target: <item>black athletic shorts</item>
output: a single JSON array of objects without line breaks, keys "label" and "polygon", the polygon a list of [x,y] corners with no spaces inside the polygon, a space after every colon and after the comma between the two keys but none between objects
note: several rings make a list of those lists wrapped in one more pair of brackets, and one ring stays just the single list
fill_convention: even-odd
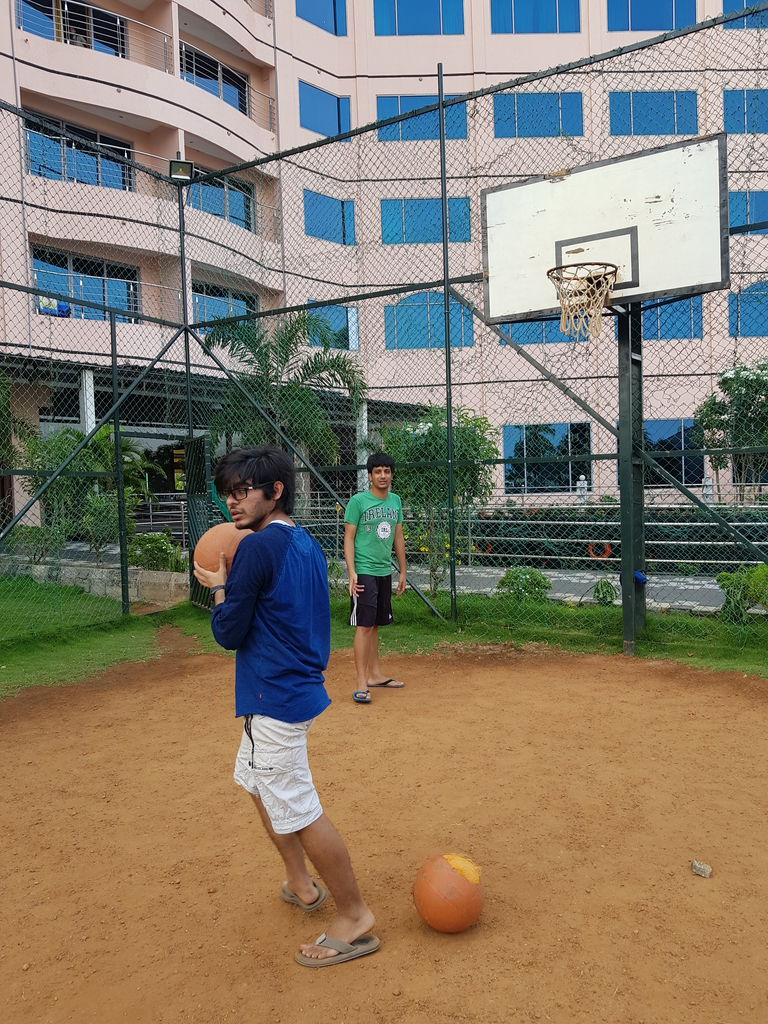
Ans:
[{"label": "black athletic shorts", "polygon": [[369,627],[390,625],[393,620],[391,597],[392,580],[391,575],[379,576],[360,574],[357,582],[365,588],[358,596],[351,597],[351,604],[350,625]]}]

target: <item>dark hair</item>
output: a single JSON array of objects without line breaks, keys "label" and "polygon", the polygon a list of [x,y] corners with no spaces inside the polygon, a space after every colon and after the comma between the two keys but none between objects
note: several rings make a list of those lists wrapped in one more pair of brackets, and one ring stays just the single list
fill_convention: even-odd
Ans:
[{"label": "dark hair", "polygon": [[264,497],[271,500],[275,495],[273,484],[278,481],[283,484],[283,491],[275,507],[288,515],[292,515],[294,509],[295,491],[295,471],[291,458],[287,453],[273,445],[264,445],[256,447],[242,448],[228,453],[219,460],[214,477],[214,484],[218,492],[222,493],[240,484],[251,483],[255,485],[263,484]]},{"label": "dark hair", "polygon": [[378,452],[369,456],[366,463],[367,473],[372,473],[373,469],[379,467],[390,467],[394,475],[395,465],[395,460],[389,455],[382,452]]}]

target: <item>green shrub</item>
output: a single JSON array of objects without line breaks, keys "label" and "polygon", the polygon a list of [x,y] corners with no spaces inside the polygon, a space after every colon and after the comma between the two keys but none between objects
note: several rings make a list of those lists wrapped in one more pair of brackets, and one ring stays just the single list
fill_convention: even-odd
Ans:
[{"label": "green shrub", "polygon": [[85,511],[82,517],[82,526],[90,548],[95,554],[97,563],[101,564],[104,547],[118,542],[119,536],[119,518],[118,503],[116,494],[97,493],[91,490],[85,497]]},{"label": "green shrub", "polygon": [[552,584],[545,575],[533,568],[520,566],[516,566],[507,570],[496,585],[495,591],[496,595],[506,595],[516,601],[541,601],[545,599],[548,591],[552,588]]},{"label": "green shrub", "polygon": [[748,609],[756,605],[761,605],[768,610],[768,565],[763,564],[750,567],[741,566],[736,573],[721,572],[716,577],[716,581],[725,594],[725,602],[720,613],[721,618],[739,624],[746,624]]},{"label": "green shrub", "polygon": [[605,607],[612,606],[618,595],[617,588],[606,578],[602,578],[596,582],[593,591],[593,598],[597,604]]},{"label": "green shrub", "polygon": [[699,574],[700,567],[700,563],[696,562],[678,562],[676,565],[676,570],[679,575],[686,576],[695,576]]},{"label": "green shrub", "polygon": [[7,539],[7,543],[13,554],[25,558],[32,564],[42,564],[48,557],[59,558],[66,544],[66,529],[64,525],[57,524],[49,526],[37,526],[17,525],[11,532]]},{"label": "green shrub", "polygon": [[155,571],[186,572],[188,568],[188,558],[182,555],[180,545],[174,544],[169,531],[159,534],[147,534],[137,535],[129,546],[128,553],[129,564],[134,567]]},{"label": "green shrub", "polygon": [[348,594],[348,588],[344,578],[344,572],[340,562],[331,559],[328,563],[328,582],[330,595],[332,599],[339,599]]}]

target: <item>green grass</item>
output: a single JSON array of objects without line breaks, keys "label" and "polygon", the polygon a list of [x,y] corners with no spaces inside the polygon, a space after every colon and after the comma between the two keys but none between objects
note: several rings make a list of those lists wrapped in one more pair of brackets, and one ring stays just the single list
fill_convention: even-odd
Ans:
[{"label": "green grass", "polygon": [[184,636],[194,637],[197,641],[200,650],[205,653],[215,653],[226,654],[234,656],[234,652],[228,652],[219,646],[213,637],[210,622],[210,613],[194,606],[188,601],[173,607],[161,613],[154,617],[159,625],[166,624],[179,628]]},{"label": "green grass", "polygon": [[[548,601],[519,604],[501,599],[474,595],[458,597],[458,623],[451,622],[449,596],[441,592],[435,602],[446,620],[437,619],[412,591],[393,600],[395,624],[380,631],[381,653],[429,653],[441,644],[513,642],[517,646],[535,642],[566,650],[613,655],[622,652],[621,610],[615,607],[571,606]],[[57,637],[33,638],[3,646],[0,658],[0,697],[12,695],[27,687],[75,682],[118,662],[151,659],[157,652],[156,631],[164,623],[180,629],[183,635],[196,638],[197,649],[209,653],[223,653],[212,637],[209,614],[186,603],[152,616],[134,616],[106,625],[68,630]],[[716,617],[649,613],[647,630],[637,641],[637,654],[643,658],[675,660],[693,666],[768,676],[768,620],[759,615],[743,630]],[[349,604],[347,597],[331,601],[331,649],[351,648],[355,630],[348,626]]]},{"label": "green grass", "polygon": [[121,617],[121,603],[110,598],[100,597],[87,594],[78,587],[38,583],[26,574],[15,577],[0,577],[0,637],[3,647],[47,635],[54,636],[84,627],[116,620]]},{"label": "green grass", "polygon": [[[433,616],[415,594],[410,591],[393,601],[395,624],[379,631],[382,652],[427,653],[442,643],[541,643],[565,650],[613,655],[623,651],[621,608],[589,605],[573,606],[552,601],[517,603],[500,598],[461,594],[457,600],[458,622],[442,621]],[[666,614],[648,613],[646,629],[636,642],[636,654],[642,658],[675,660],[689,665],[768,676],[768,622],[764,616],[755,616],[744,630],[718,617],[672,613]],[[347,626],[348,601],[332,602],[332,644],[334,648],[351,646],[353,630]],[[449,594],[439,593],[435,601],[436,607],[448,620],[450,613]]]},{"label": "green grass", "polygon": [[153,620],[144,616],[132,616],[107,626],[102,625],[70,631],[57,637],[29,639],[22,643],[3,646],[0,656],[0,699],[14,695],[29,687],[58,685],[82,680],[116,663],[147,660],[155,655],[157,648],[157,625]]}]

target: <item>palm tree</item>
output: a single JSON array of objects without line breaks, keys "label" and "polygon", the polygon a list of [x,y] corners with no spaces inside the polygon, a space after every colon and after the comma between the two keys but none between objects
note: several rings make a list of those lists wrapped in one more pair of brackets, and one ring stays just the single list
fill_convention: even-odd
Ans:
[{"label": "palm tree", "polygon": [[[339,390],[348,393],[355,414],[368,389],[358,364],[346,353],[333,348],[339,334],[330,329],[322,313],[303,311],[264,326],[258,321],[231,322],[212,326],[206,340],[211,347],[225,350],[237,365],[237,380],[254,400],[291,439],[294,444],[328,464],[336,458],[338,441],[320,399],[320,393]],[[211,419],[210,429],[214,448],[223,436],[229,447],[235,434],[241,444],[281,443],[281,438],[248,401],[237,386],[231,381],[226,386],[221,409]],[[307,345],[317,346],[316,351],[306,352]]]}]

